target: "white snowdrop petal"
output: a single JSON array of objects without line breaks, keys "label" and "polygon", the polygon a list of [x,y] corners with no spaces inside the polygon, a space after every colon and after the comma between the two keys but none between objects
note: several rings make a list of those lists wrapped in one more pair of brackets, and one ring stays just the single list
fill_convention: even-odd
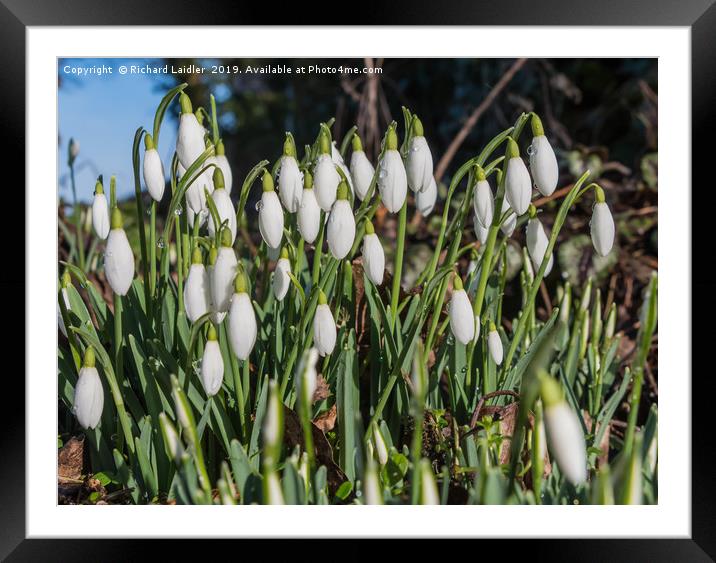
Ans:
[{"label": "white snowdrop petal", "polygon": [[210,301],[211,303],[209,275],[203,264],[191,264],[184,287],[184,291],[183,296],[187,317],[192,323],[210,310]]},{"label": "white snowdrop petal", "polygon": [[532,143],[532,151],[530,155],[530,168],[534,179],[535,185],[542,195],[547,196],[551,195],[554,191],[557,185],[559,177],[559,168],[555,154],[546,136],[542,135],[533,138]]},{"label": "white snowdrop petal", "polygon": [[531,200],[532,186],[528,170],[522,158],[518,157],[513,157],[508,161],[505,182],[506,197],[510,206],[514,209],[518,216],[524,214],[528,209]]},{"label": "white snowdrop petal", "polygon": [[408,154],[406,168],[407,179],[409,187],[415,192],[422,192],[428,189],[433,172],[433,163],[431,151],[424,136],[414,136],[411,141],[411,146]]},{"label": "white snowdrop petal", "polygon": [[496,365],[501,365],[503,358],[503,348],[502,341],[499,334],[496,330],[491,330],[488,335],[488,349],[492,358]]},{"label": "white snowdrop petal", "polygon": [[262,193],[261,204],[259,214],[259,228],[263,239],[270,248],[277,249],[280,247],[283,234],[284,220],[283,211],[278,196],[275,191],[268,191]]},{"label": "white snowdrop petal", "polygon": [[379,166],[378,185],[383,203],[390,213],[395,213],[401,210],[407,195],[407,178],[405,169],[402,158],[397,150],[387,150],[384,155]]},{"label": "white snowdrop petal", "polygon": [[314,171],[314,189],[316,200],[323,211],[330,211],[332,206],[336,199],[337,188],[340,181],[340,176],[335,168],[335,164],[329,155],[320,155]]},{"label": "white snowdrop petal", "polygon": [[232,183],[232,173],[230,165],[226,156],[224,155],[216,155],[216,163],[223,173],[225,189],[228,194],[231,195]]},{"label": "white snowdrop petal", "polygon": [[577,416],[566,402],[562,402],[555,405],[546,407],[544,411],[544,420],[549,448],[560,470],[573,485],[578,485],[586,480],[587,472],[585,439]]},{"label": "white snowdrop petal", "polygon": [[183,113],[180,117],[176,150],[179,161],[185,170],[189,168],[198,158],[205,149],[204,136],[204,129],[198,122],[195,115],[191,113]]},{"label": "white snowdrop petal", "polygon": [[274,294],[278,301],[282,301],[286,295],[291,284],[290,276],[287,274],[291,272],[291,268],[289,260],[285,258],[282,258],[278,260],[274,273],[272,286]]},{"label": "white snowdrop petal", "polygon": [[106,196],[103,192],[102,194],[94,194],[91,215],[92,213],[92,222],[95,233],[100,239],[106,239],[110,230],[110,225],[109,208]]},{"label": "white snowdrop petal", "polygon": [[474,223],[474,227],[475,233],[477,238],[481,244],[486,244],[489,234],[489,228],[483,227],[481,223],[475,217]]},{"label": "white snowdrop petal", "polygon": [[[516,227],[517,220],[517,216],[513,211],[501,226],[501,230],[505,236],[510,237],[513,233]],[[504,198],[501,210],[502,215],[509,210],[511,210],[509,203],[506,198]]]},{"label": "white snowdrop petal", "polygon": [[416,205],[421,214],[425,217],[429,216],[433,210],[437,199],[438,191],[434,177],[431,176],[428,186],[424,191],[420,191],[416,193]]},{"label": "white snowdrop petal", "polygon": [[94,429],[99,423],[103,409],[104,395],[102,384],[96,367],[85,367],[80,368],[79,376],[75,388],[73,406],[73,411],[78,421],[83,428],[88,429]]},{"label": "white snowdrop petal", "polygon": [[221,247],[218,252],[216,261],[211,272],[211,297],[212,307],[215,312],[224,312],[228,311],[233,290],[233,285],[237,270],[237,258],[232,248],[226,247]]},{"label": "white snowdrop petal", "polygon": [[494,212],[494,198],[489,184],[487,180],[481,180],[476,183],[474,194],[473,204],[475,216],[481,226],[489,228],[492,224]]},{"label": "white snowdrop petal", "polygon": [[329,248],[333,256],[337,259],[342,259],[348,254],[354,242],[356,229],[355,220],[352,209],[349,202],[341,199],[336,201],[333,206],[328,220],[326,237]]},{"label": "white snowdrop petal", "polygon": [[296,379],[296,388],[298,396],[301,397],[305,386],[306,396],[311,400],[317,387],[317,363],[319,356],[319,351],[313,346],[304,357],[303,355],[297,371],[299,375]]},{"label": "white snowdrop petal", "polygon": [[224,368],[224,364],[219,344],[216,340],[208,340],[205,345],[201,366],[201,378],[202,384],[207,396],[211,396],[216,395],[220,389],[223,381]]},{"label": "white snowdrop petal", "polygon": [[[231,239],[232,245],[236,238],[237,234],[237,230],[236,213],[230,197],[226,189],[217,189],[210,195],[215,205],[221,223],[228,220],[227,224],[231,233]],[[208,230],[211,237],[215,237],[216,231],[213,217],[208,217]]]},{"label": "white snowdrop petal", "polygon": [[449,308],[449,319],[451,330],[456,340],[463,344],[467,344],[473,340],[475,335],[475,318],[473,312],[472,306],[465,290],[461,289],[453,291]]},{"label": "white snowdrop petal", "polygon": [[367,195],[373,177],[375,172],[373,167],[366,155],[364,151],[354,151],[351,156],[350,173],[356,196],[362,201]]},{"label": "white snowdrop petal", "polygon": [[151,197],[156,201],[161,201],[165,187],[165,179],[163,165],[158,151],[154,148],[145,151],[143,166],[143,175],[146,187]]},{"label": "white snowdrop petal", "polygon": [[279,186],[279,193],[281,201],[288,212],[293,213],[297,212],[301,202],[303,190],[303,176],[298,166],[296,159],[292,156],[282,156],[278,180]]},{"label": "white snowdrop petal", "polygon": [[377,235],[374,233],[370,234],[365,234],[363,242],[363,264],[367,277],[376,285],[380,285],[383,281],[385,266],[385,256],[383,247]]},{"label": "white snowdrop petal", "polygon": [[[539,269],[543,261],[549,243],[549,239],[541,222],[538,218],[530,218],[527,224],[526,231],[526,242],[528,251],[535,271]],[[546,277],[551,271],[553,263],[553,257],[551,253],[544,274]]]},{"label": "white snowdrop petal", "polygon": [[298,212],[298,228],[304,241],[310,244],[313,243],[317,236],[320,228],[320,215],[321,209],[316,199],[314,189],[303,190],[301,203]]},{"label": "white snowdrop petal", "polygon": [[106,278],[112,289],[118,295],[125,295],[132,283],[134,276],[134,270],[135,266],[133,253],[125,232],[122,228],[110,230],[106,244],[104,265]]},{"label": "white snowdrop petal", "polygon": [[610,210],[606,202],[600,202],[594,204],[590,225],[591,237],[595,248],[599,255],[606,256],[611,250],[613,246],[615,235],[615,224]]},{"label": "white snowdrop petal", "polygon": [[257,326],[256,319],[250,297],[247,293],[235,293],[232,299],[228,315],[229,338],[234,354],[241,360],[247,360],[255,344],[257,333]]},{"label": "white snowdrop petal", "polygon": [[317,307],[313,324],[314,341],[318,351],[321,356],[329,355],[334,349],[337,335],[335,321],[331,311],[327,304],[319,304]]}]

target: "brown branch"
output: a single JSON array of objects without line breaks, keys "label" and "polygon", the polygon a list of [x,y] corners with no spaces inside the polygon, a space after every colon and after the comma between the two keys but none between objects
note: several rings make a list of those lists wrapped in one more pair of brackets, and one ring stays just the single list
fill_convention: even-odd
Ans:
[{"label": "brown branch", "polygon": [[527,60],[525,57],[517,60],[513,64],[468,118],[461,129],[450,144],[440,160],[436,168],[435,175],[436,183],[439,183],[459,148],[474,127],[477,121],[480,117],[490,106],[519,70],[523,67]]}]

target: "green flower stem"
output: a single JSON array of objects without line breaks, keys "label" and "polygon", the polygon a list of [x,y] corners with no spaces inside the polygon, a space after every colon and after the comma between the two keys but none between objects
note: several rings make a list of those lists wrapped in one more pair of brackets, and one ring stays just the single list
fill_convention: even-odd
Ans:
[{"label": "green flower stem", "polygon": [[[315,453],[312,435],[311,408],[310,403],[310,397],[302,396],[299,399],[299,413],[304,439],[304,448],[307,454],[308,462],[308,471],[309,481],[311,481],[314,469],[315,469]],[[302,391],[301,395],[305,395]]]},{"label": "green flower stem", "polygon": [[75,224],[76,234],[76,244],[78,252],[80,270],[85,271],[85,264],[84,241],[82,234],[81,208],[77,199],[76,186],[74,170],[74,162],[69,163],[71,184],[73,196],[73,216]]},{"label": "green flower stem", "polygon": [[433,307],[433,312],[426,342],[425,347],[427,350],[431,350],[433,345],[437,328],[439,324],[440,314],[444,301],[448,286],[448,278],[445,278],[441,283],[440,289],[436,300]]},{"label": "green flower stem", "polygon": [[132,151],[132,157],[134,177],[135,197],[137,216],[137,228],[139,232],[141,257],[141,268],[144,278],[144,286],[145,302],[149,307],[150,299],[150,288],[147,282],[148,262],[148,250],[145,230],[144,213],[141,190],[140,173],[140,159],[139,154],[140,144],[145,132],[143,128],[139,127],[135,133],[134,141]]},{"label": "green flower stem", "polygon": [[414,397],[413,404],[413,410],[414,426],[411,447],[411,456],[413,467],[411,489],[411,504],[419,504],[419,499],[420,482],[419,473],[419,461],[422,457],[422,440],[424,417],[424,397]]},{"label": "green flower stem", "polygon": [[[234,360],[231,366],[234,383],[237,404],[237,408],[239,415],[239,419],[242,438],[245,440],[248,435],[248,429],[246,423],[246,404],[245,406],[243,387],[241,377],[241,372]],[[222,322],[222,327],[225,339],[227,336],[226,325]],[[243,364],[249,360],[245,360],[241,362]],[[233,352],[229,354],[233,357]]]},{"label": "green flower stem", "polygon": [[[123,370],[122,343],[123,339],[122,328],[122,297],[115,293],[114,296],[114,311],[113,316],[114,324],[113,347],[114,369],[117,385],[120,390],[123,385]],[[117,435],[118,443],[117,448],[121,453],[122,449],[124,436],[122,432],[121,424],[122,424],[121,416],[118,422],[120,426],[117,430]],[[127,436],[128,442],[128,446],[133,446],[131,433]]]},{"label": "green flower stem", "polygon": [[318,282],[321,268],[320,267],[325,227],[325,211],[320,211],[320,223],[318,236],[316,240],[312,268],[312,286],[314,287]]},{"label": "green flower stem", "polygon": [[150,210],[150,238],[149,245],[150,267],[150,275],[149,279],[150,295],[154,297],[156,288],[156,265],[157,267],[156,250],[157,246],[156,239],[156,201],[152,200]]},{"label": "green flower stem", "polygon": [[391,311],[391,331],[396,325],[398,311],[398,307],[400,296],[401,282],[404,252],[407,217],[407,197],[399,213],[399,219],[397,241],[397,245],[395,257],[391,294],[391,301],[390,305]]}]

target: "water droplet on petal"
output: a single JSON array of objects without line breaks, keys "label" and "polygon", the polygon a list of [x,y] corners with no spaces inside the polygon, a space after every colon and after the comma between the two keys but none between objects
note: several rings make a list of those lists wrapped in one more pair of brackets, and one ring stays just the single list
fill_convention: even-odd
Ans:
[{"label": "water droplet on petal", "polygon": [[256,211],[261,211],[263,207],[263,203],[260,199],[256,204],[255,207]]},{"label": "water droplet on petal", "polygon": [[537,153],[537,149],[536,148],[534,145],[530,144],[527,149],[527,154],[530,156],[532,156],[536,154]]},{"label": "water droplet on petal", "polygon": [[183,209],[181,205],[178,205],[174,212],[175,214],[175,215],[179,216],[183,213]]}]

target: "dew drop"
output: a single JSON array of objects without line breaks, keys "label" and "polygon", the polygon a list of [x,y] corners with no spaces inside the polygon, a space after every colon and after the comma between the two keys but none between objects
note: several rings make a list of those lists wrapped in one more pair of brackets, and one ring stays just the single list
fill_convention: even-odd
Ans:
[{"label": "dew drop", "polygon": [[157,242],[157,247],[159,248],[163,248],[165,247],[165,243],[163,238],[160,238]]},{"label": "dew drop", "polygon": [[263,203],[260,199],[256,204],[255,207],[256,211],[261,211],[263,207]]},{"label": "dew drop", "polygon": [[420,148],[418,145],[414,145],[411,149],[411,152],[415,153],[419,152]]},{"label": "dew drop", "polygon": [[147,216],[151,215],[151,208],[147,208],[146,212],[145,212]]},{"label": "dew drop", "polygon": [[530,144],[527,149],[527,153],[529,156],[533,156],[538,153],[536,147],[534,147],[534,145]]},{"label": "dew drop", "polygon": [[181,205],[178,205],[174,212],[175,214],[175,215],[179,216],[183,213],[183,209]]},{"label": "dew drop", "polygon": [[383,178],[387,177],[388,173],[386,169],[385,168],[381,168],[379,172],[379,178],[383,179]]}]

